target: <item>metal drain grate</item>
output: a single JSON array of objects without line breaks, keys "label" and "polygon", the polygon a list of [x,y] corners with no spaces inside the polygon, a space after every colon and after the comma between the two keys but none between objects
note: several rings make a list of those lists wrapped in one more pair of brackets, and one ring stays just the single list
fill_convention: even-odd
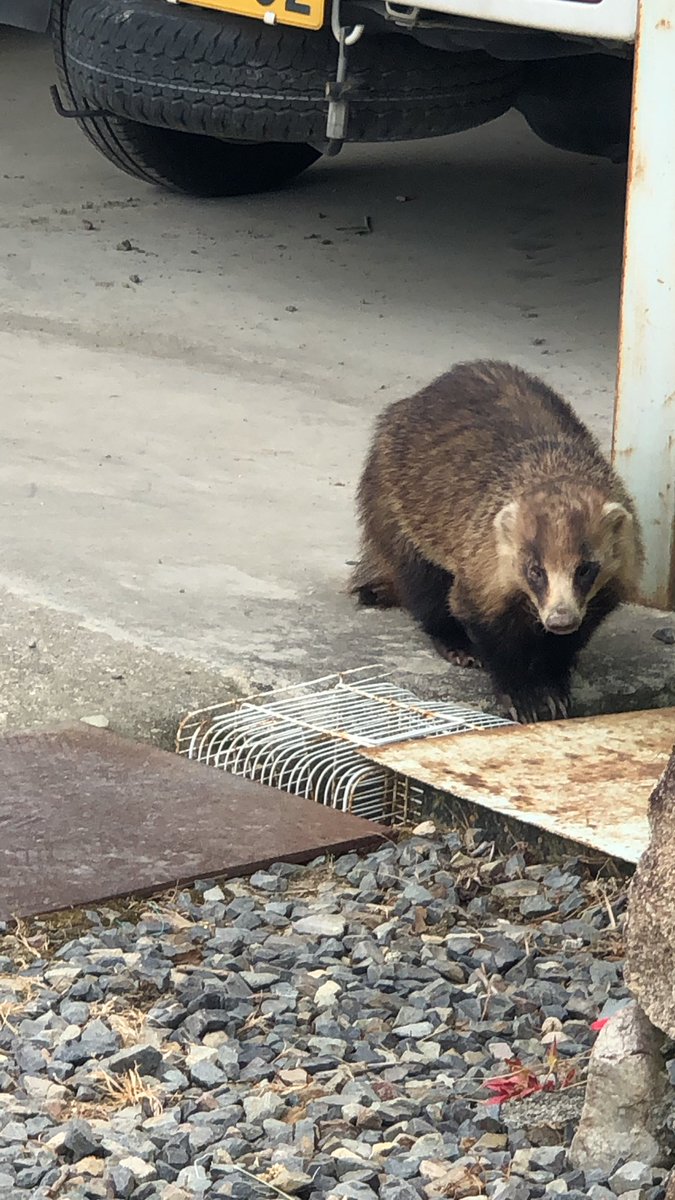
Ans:
[{"label": "metal drain grate", "polygon": [[178,730],[176,750],[189,758],[365,818],[400,825],[418,817],[423,788],[410,779],[363,757],[358,751],[421,738],[453,734],[509,725],[509,721],[451,702],[425,702],[370,667],[333,675],[305,684],[269,692],[192,712],[185,717]]}]

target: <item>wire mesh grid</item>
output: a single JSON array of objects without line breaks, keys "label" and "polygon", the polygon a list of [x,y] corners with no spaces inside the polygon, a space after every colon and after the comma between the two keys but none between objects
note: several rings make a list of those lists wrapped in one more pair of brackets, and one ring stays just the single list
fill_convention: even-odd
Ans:
[{"label": "wire mesh grid", "polygon": [[178,730],[176,751],[191,759],[363,817],[398,825],[419,816],[423,789],[413,781],[368,760],[358,751],[395,742],[497,727],[511,722],[447,700],[425,703],[409,691],[394,684],[374,668],[367,667],[209,707],[187,714]]}]

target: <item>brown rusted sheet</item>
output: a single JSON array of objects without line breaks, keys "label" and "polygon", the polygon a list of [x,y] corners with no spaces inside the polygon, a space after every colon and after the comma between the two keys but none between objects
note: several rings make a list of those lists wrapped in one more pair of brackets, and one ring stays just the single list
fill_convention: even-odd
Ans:
[{"label": "brown rusted sheet", "polygon": [[275,861],[306,862],[321,854],[372,847],[388,835],[381,826],[186,760],[173,754],[85,727],[13,735],[0,739],[0,920],[83,905],[131,893],[147,893],[162,887],[202,878],[243,875]]},{"label": "brown rusted sheet", "polygon": [[513,726],[404,742],[363,752],[371,759],[432,787],[612,855],[627,862],[637,862],[649,839],[647,808],[649,795],[660,777],[675,742],[675,708],[618,714],[524,726]]}]

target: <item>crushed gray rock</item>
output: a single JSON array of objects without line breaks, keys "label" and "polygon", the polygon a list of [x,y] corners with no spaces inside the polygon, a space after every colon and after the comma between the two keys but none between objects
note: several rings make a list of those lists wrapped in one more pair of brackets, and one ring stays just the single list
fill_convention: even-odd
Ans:
[{"label": "crushed gray rock", "polygon": [[135,1200],[272,1200],[275,1188],[300,1200],[462,1200],[536,1200],[551,1196],[664,1200],[665,1174],[635,1151],[599,1170],[570,1161],[569,1148],[582,1107],[593,1020],[627,1002],[620,961],[626,896],[621,881],[596,879],[592,867],[573,857],[556,864],[536,862],[528,847],[501,858],[481,831],[438,833],[428,821],[410,837],[367,856],[315,862],[308,868],[279,863],[247,880],[207,882],[173,895],[76,914],[71,932],[55,918],[36,921],[17,938],[7,929],[0,940],[0,1195]]},{"label": "crushed gray rock", "polygon": [[129,1046],[106,1059],[106,1068],[110,1073],[123,1074],[136,1069],[140,1075],[153,1075],[162,1062],[162,1054],[155,1046],[147,1044]]},{"label": "crushed gray rock", "polygon": [[631,1160],[618,1167],[611,1175],[609,1181],[610,1190],[616,1195],[621,1196],[634,1191],[640,1192],[643,1188],[651,1186],[652,1182],[652,1175],[651,1166],[637,1160]]}]

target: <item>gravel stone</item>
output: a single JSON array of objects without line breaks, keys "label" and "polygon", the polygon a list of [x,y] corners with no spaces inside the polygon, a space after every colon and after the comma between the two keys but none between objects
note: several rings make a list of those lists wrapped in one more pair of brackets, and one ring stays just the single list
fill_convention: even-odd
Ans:
[{"label": "gravel stone", "polygon": [[429,1022],[424,1021],[398,1027],[395,1030],[397,1037],[402,1038],[421,1039],[429,1036],[433,1031],[433,1025]]},{"label": "gravel stone", "polygon": [[316,914],[302,918],[295,923],[295,929],[297,933],[320,937],[339,938],[343,936],[345,929],[345,921],[341,916],[328,914]]},{"label": "gravel stone", "polygon": [[251,878],[250,882],[253,887],[269,892],[273,892],[281,890],[286,887],[285,881],[274,874],[260,871],[254,874]]},{"label": "gravel stone", "polygon": [[120,1046],[120,1037],[101,1020],[95,1020],[86,1026],[80,1036],[80,1029],[76,1026],[68,1027],[72,1033],[72,1037],[67,1036],[63,1042],[57,1049],[54,1057],[75,1066],[81,1065],[94,1058],[98,1058],[114,1053]]},{"label": "gravel stone", "polygon": [[209,1186],[210,1180],[208,1175],[202,1166],[196,1164],[186,1167],[180,1171],[177,1181],[178,1186],[184,1189],[190,1195],[202,1196]]},{"label": "gravel stone", "polygon": [[136,1069],[140,1075],[153,1075],[162,1062],[161,1052],[154,1046],[149,1044],[141,1044],[125,1048],[108,1058],[105,1065],[108,1072],[121,1074]]},{"label": "gravel stone", "polygon": [[131,1169],[119,1163],[112,1165],[108,1173],[108,1178],[111,1184],[114,1196],[126,1200],[131,1197],[136,1187],[136,1177]]},{"label": "gravel stone", "polygon": [[419,1200],[420,1193],[414,1186],[404,1180],[392,1179],[386,1175],[380,1186],[380,1200]]},{"label": "gravel stone", "polygon": [[252,991],[255,992],[270,988],[281,979],[279,973],[270,971],[243,971],[240,976]]},{"label": "gravel stone", "polygon": [[531,1191],[525,1182],[513,1179],[514,1180],[498,1181],[494,1183],[488,1183],[486,1193],[491,1200],[528,1200]]},{"label": "gravel stone", "polygon": [[85,1025],[89,1018],[90,1012],[90,1006],[82,1001],[70,1000],[64,1000],[60,1006],[60,1016],[69,1024],[81,1026]]},{"label": "gravel stone", "polygon": [[643,1187],[652,1184],[652,1170],[650,1166],[636,1160],[631,1160],[622,1165],[610,1176],[609,1183],[612,1192],[616,1195],[624,1195],[634,1190],[638,1191]]},{"label": "gravel stone", "polygon": [[334,1004],[341,991],[340,985],[331,979],[320,986],[314,996],[314,1002],[319,1008],[328,1007]]},{"label": "gravel stone", "polygon": [[80,1160],[101,1153],[100,1139],[95,1136],[88,1122],[84,1120],[72,1120],[63,1131],[63,1138],[62,1151],[69,1161],[76,1163]]},{"label": "gravel stone", "polygon": [[279,1117],[284,1111],[286,1106],[284,1098],[272,1092],[264,1092],[256,1095],[250,1095],[244,1098],[243,1105],[247,1120],[252,1123],[260,1122],[265,1119]]},{"label": "gravel stone", "polygon": [[[134,1179],[137,1189],[139,1184],[147,1183],[156,1177],[156,1170],[153,1164],[147,1162],[140,1156],[130,1155],[120,1159],[119,1166],[129,1172]],[[136,1195],[136,1189],[133,1194]]]},{"label": "gravel stone", "polygon": [[23,1075],[21,1082],[22,1089],[30,1100],[34,1100],[41,1105],[45,1105],[48,1101],[55,1102],[63,1102],[69,1095],[69,1090],[65,1087],[48,1078],[42,1077],[33,1077],[29,1075]]},{"label": "gravel stone", "polygon": [[200,1060],[190,1067],[190,1079],[192,1083],[207,1090],[219,1087],[223,1083],[227,1081],[227,1075],[216,1063],[208,1060]]},{"label": "gravel stone", "polygon": [[552,1145],[554,1146],[540,1146],[535,1148],[530,1155],[530,1168],[546,1171],[556,1175],[563,1170],[566,1162],[567,1154],[565,1147]]}]

